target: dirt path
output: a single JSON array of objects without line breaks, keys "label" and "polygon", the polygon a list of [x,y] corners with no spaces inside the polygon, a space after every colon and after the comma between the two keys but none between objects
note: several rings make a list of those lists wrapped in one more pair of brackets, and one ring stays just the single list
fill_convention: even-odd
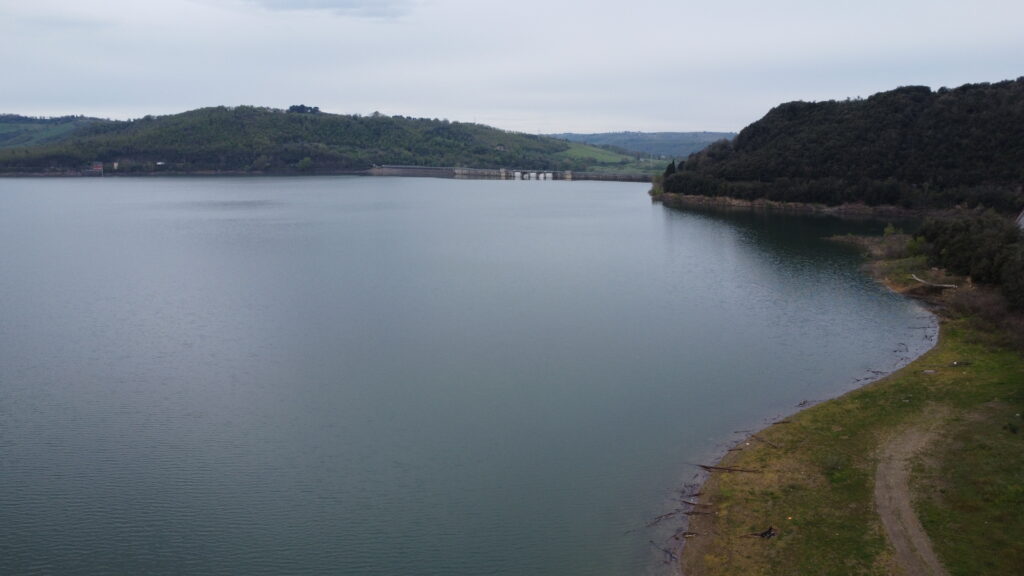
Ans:
[{"label": "dirt path", "polygon": [[922,450],[935,434],[934,429],[916,427],[903,432],[883,446],[880,461],[876,470],[874,496],[876,507],[888,539],[895,551],[896,562],[908,576],[944,576],[948,574],[942,566],[934,552],[929,539],[912,508],[909,481],[910,459]]}]

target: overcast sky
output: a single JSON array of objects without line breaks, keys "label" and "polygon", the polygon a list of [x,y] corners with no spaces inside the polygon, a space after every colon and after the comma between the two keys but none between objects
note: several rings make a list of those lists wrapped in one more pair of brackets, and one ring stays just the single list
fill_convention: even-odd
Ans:
[{"label": "overcast sky", "polygon": [[911,84],[954,87],[969,82],[996,81],[1024,76],[1024,3],[1020,0],[813,0],[588,0],[0,0],[0,112],[47,116],[74,114],[116,118],[175,113],[206,106],[248,104],[281,108],[301,103],[337,113],[380,113],[475,122],[524,132],[675,131],[737,131],[783,101],[845,99]]}]

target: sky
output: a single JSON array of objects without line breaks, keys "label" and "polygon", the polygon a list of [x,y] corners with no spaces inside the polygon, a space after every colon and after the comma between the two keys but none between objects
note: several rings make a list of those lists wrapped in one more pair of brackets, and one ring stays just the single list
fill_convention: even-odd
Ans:
[{"label": "sky", "polygon": [[527,133],[631,131],[738,131],[781,102],[855,98],[910,84],[938,88],[1024,77],[1024,3],[1019,0],[731,0],[521,0],[500,2],[489,0],[0,0],[0,112],[37,116],[83,115],[120,119],[176,113],[207,106],[244,104],[280,108],[303,103],[331,113],[400,115],[479,123]]}]

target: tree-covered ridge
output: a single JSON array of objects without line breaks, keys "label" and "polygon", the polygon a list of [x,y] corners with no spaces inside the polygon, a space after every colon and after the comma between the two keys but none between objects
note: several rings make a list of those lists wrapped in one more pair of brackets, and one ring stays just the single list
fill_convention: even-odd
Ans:
[{"label": "tree-covered ridge", "polygon": [[204,108],[179,114],[96,124],[78,131],[67,139],[38,146],[0,149],[0,172],[39,172],[75,169],[92,162],[118,163],[118,172],[166,170],[184,172],[219,171],[270,173],[309,172],[335,172],[365,170],[376,164],[443,166],[469,166],[482,168],[587,169],[589,164],[577,154],[568,154],[571,144],[556,139],[511,132],[475,124],[374,114],[370,116],[328,114],[301,104],[287,111],[249,106]]},{"label": "tree-covered ridge", "polygon": [[763,118],[743,129],[733,140],[722,140],[691,156],[663,184],[664,192],[795,202],[812,202],[832,205],[861,202],[871,205],[891,204],[912,208],[942,208],[983,205],[1004,212],[1019,211],[1024,205],[1024,77],[1013,81],[965,85],[959,88],[934,91],[926,87],[905,87],[856,100],[817,102],[792,102],[775,107]]}]

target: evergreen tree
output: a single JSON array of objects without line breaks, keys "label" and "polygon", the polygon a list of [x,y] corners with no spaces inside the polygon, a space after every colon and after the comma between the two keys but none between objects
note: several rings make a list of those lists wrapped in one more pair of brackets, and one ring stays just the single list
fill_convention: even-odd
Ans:
[{"label": "evergreen tree", "polygon": [[666,168],[664,172],[664,178],[666,179],[677,172],[677,168],[675,160],[673,159]]}]

